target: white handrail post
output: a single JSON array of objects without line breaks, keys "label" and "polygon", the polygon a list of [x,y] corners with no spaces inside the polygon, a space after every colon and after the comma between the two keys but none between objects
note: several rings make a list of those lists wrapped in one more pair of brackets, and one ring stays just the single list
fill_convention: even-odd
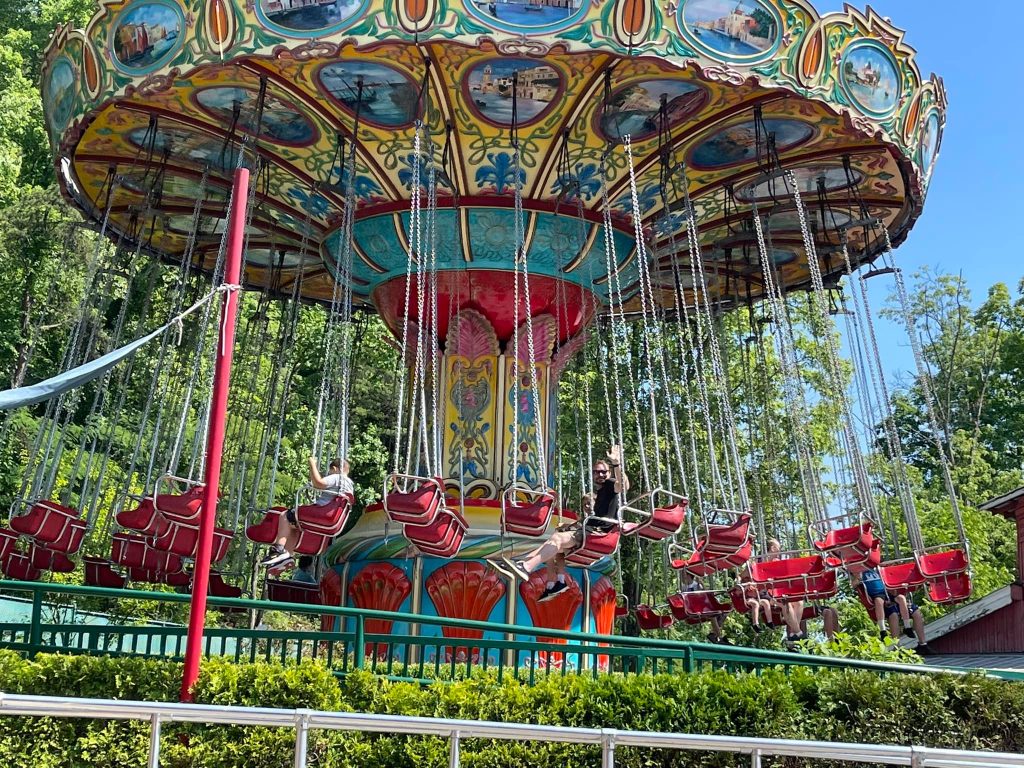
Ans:
[{"label": "white handrail post", "polygon": [[308,728],[309,714],[303,713],[296,718],[296,734],[294,754],[294,768],[306,768],[307,754]]},{"label": "white handrail post", "polygon": [[453,730],[450,735],[449,768],[460,768],[460,730]]},{"label": "white handrail post", "polygon": [[603,733],[602,742],[602,768],[614,768],[615,762],[615,732],[602,729]]},{"label": "white handrail post", "polygon": [[147,764],[147,768],[159,768],[160,760],[161,719],[159,714],[153,713],[150,718],[151,725],[150,730],[150,744]]},{"label": "white handrail post", "polygon": [[751,755],[751,768],[761,768],[762,764],[761,760],[762,752],[760,749],[753,749]]}]

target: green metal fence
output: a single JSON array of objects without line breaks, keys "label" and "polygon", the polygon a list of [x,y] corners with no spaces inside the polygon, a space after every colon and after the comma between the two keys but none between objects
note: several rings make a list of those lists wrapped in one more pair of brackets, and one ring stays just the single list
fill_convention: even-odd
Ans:
[{"label": "green metal fence", "polygon": [[[532,628],[515,625],[353,608],[209,597],[210,608],[250,612],[284,611],[291,613],[333,617],[337,631],[290,631],[212,627],[204,635],[204,655],[228,657],[237,661],[322,659],[339,677],[355,669],[365,669],[394,680],[426,681],[452,678],[482,670],[531,682],[540,677],[581,673],[597,676],[609,672],[627,674],[691,672],[712,667],[751,672],[778,667],[837,668],[870,670],[881,673],[965,673],[969,670],[883,663],[727,646]],[[0,591],[30,595],[32,604],[31,621],[0,623],[0,646],[30,656],[42,652],[121,655],[182,659],[185,647],[186,626],[94,625],[43,621],[48,597],[71,599],[141,600],[186,604],[191,598],[186,594],[0,580]],[[367,632],[368,621],[378,626],[381,620],[409,629],[400,635]],[[1024,680],[1024,672],[991,671],[987,674],[1005,679]]]}]

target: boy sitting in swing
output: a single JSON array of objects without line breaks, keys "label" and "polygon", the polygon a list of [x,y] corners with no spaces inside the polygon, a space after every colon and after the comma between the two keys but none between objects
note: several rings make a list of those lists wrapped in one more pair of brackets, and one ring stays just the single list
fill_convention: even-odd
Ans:
[{"label": "boy sitting in swing", "polygon": [[516,576],[527,581],[531,573],[544,563],[548,565],[546,586],[538,602],[550,600],[567,589],[565,555],[582,547],[587,531],[606,533],[619,527],[618,508],[620,495],[628,490],[629,482],[621,465],[621,448],[613,444],[605,459],[596,461],[592,470],[595,491],[584,496],[581,519],[559,526],[555,533],[543,544],[521,558],[507,561]]},{"label": "boy sitting in swing", "polygon": [[[354,485],[348,474],[350,467],[348,460],[341,461],[335,458],[330,461],[328,475],[321,476],[314,458],[309,457],[310,482],[313,487],[321,492],[314,502],[317,506],[325,506],[330,504],[342,493],[354,495]],[[297,523],[296,510],[290,509],[279,516],[277,537],[269,555],[259,565],[271,569],[283,569],[293,565],[293,555],[300,533]]]}]

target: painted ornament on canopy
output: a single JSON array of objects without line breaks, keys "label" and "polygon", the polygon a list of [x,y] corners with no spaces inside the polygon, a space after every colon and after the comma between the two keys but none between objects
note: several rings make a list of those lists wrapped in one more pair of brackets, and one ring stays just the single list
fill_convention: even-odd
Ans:
[{"label": "painted ornament on canopy", "polygon": [[777,47],[780,36],[780,21],[774,9],[760,0],[685,0],[679,9],[682,32],[707,54],[740,60],[753,60],[769,55]]},{"label": "painted ornament on canopy", "polygon": [[362,5],[362,0],[259,0],[257,7],[259,17],[269,25],[289,33],[305,36],[310,33],[329,33],[337,31],[356,16]]},{"label": "painted ornament on canopy", "polygon": [[417,115],[418,88],[409,77],[395,68],[380,63],[361,61],[339,61],[324,66],[319,73],[319,79],[325,90],[352,115],[359,114],[360,120],[387,127],[397,127],[411,124]]},{"label": "painted ornament on canopy", "polygon": [[169,2],[159,2],[155,1],[132,5],[119,15],[111,30],[110,47],[114,61],[124,69],[142,72],[154,70],[172,58],[183,43],[182,30],[184,23],[182,12],[176,4]]},{"label": "painted ornament on canopy", "polygon": [[466,6],[474,15],[499,28],[512,27],[552,30],[560,28],[573,19],[583,8],[582,0],[467,0]]},{"label": "painted ornament on canopy", "polygon": [[930,179],[938,149],[941,129],[940,117],[938,112],[932,111],[925,121],[920,152],[920,165],[926,183]]},{"label": "painted ornament on canopy", "polygon": [[[298,108],[273,95],[265,95],[262,112],[259,108],[259,93],[255,90],[233,86],[215,86],[198,91],[194,98],[205,111],[226,125],[235,125],[236,131],[241,132],[255,133],[259,121],[261,138],[298,146],[312,144],[318,133],[309,119],[303,116]],[[236,109],[238,117],[235,122]]]},{"label": "painted ornament on canopy", "polygon": [[521,126],[540,118],[550,107],[562,90],[562,78],[560,72],[554,67],[548,64],[524,58],[498,58],[479,63],[470,70],[464,80],[467,96],[475,111],[492,123],[509,127],[512,123],[514,102],[518,124]]},{"label": "painted ornament on canopy", "polygon": [[645,139],[658,132],[662,99],[665,99],[667,124],[670,129],[698,113],[708,100],[707,92],[698,85],[682,80],[664,78],[649,80],[628,84],[614,91],[608,105],[600,112],[600,129],[605,136],[613,140],[621,140],[628,134],[634,142]]},{"label": "painted ornament on canopy", "polygon": [[842,56],[840,68],[840,79],[844,89],[854,104],[867,114],[876,117],[885,117],[895,109],[901,94],[901,84],[895,60],[887,49],[875,42],[869,41],[851,45]]},{"label": "painted ornament on canopy", "polygon": [[759,151],[763,154],[767,151],[767,134],[774,134],[776,151],[782,153],[808,141],[814,134],[814,129],[803,121],[781,118],[766,118],[760,132],[760,148],[758,144],[758,131],[754,121],[741,122],[715,132],[699,143],[691,152],[690,163],[694,168],[713,169],[740,164],[756,159]]},{"label": "painted ornament on canopy", "polygon": [[76,78],[75,71],[71,63],[67,58],[62,56],[56,62],[51,69],[47,84],[47,93],[48,97],[46,107],[51,117],[52,127],[56,130],[61,130],[67,122],[70,116],[74,102]]}]

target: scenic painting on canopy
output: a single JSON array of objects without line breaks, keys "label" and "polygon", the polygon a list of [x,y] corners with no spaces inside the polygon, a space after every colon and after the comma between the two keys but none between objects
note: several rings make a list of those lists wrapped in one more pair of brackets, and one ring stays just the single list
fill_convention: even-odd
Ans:
[{"label": "scenic painting on canopy", "polygon": [[471,0],[480,13],[511,25],[526,27],[541,27],[563,21],[569,18],[581,8],[581,0],[524,0],[520,2],[509,2],[505,0]]},{"label": "scenic painting on canopy", "polygon": [[353,17],[361,5],[360,0],[259,0],[259,5],[262,12],[270,22],[286,29],[298,31],[321,31],[340,26]]},{"label": "scenic painting on canopy", "polygon": [[181,12],[175,4],[159,2],[151,2],[131,6],[118,19],[111,36],[113,56],[125,68],[140,69],[154,68],[168,59],[177,48],[183,22]]},{"label": "scenic painting on canopy", "polygon": [[901,93],[900,82],[895,63],[888,52],[879,46],[867,42],[849,48],[843,57],[841,73],[844,86],[850,97],[857,105],[870,114],[882,115],[887,114],[895,108]]},{"label": "scenic painting on canopy", "polygon": [[62,127],[67,121],[70,115],[75,95],[75,72],[70,62],[65,58],[61,58],[54,66],[51,71],[47,86],[48,100],[46,106],[52,116],[54,126]]},{"label": "scenic painting on canopy", "polygon": [[658,131],[662,100],[664,99],[666,128],[670,129],[698,112],[707,103],[707,92],[699,86],[688,81],[666,78],[633,83],[614,91],[609,104],[601,111],[600,128],[605,136],[618,141],[628,134],[634,141],[648,138]]},{"label": "scenic painting on canopy", "polygon": [[560,92],[562,81],[560,73],[552,66],[521,58],[493,59],[476,65],[467,75],[465,81],[473,107],[485,118],[494,123],[505,126],[512,124],[514,104],[516,117],[520,125],[534,121],[542,115]]},{"label": "scenic painting on canopy", "polygon": [[362,120],[389,127],[408,125],[413,121],[417,113],[418,88],[409,77],[393,67],[373,62],[345,61],[328,64],[320,70],[319,78],[325,89],[350,113],[359,115]]},{"label": "scenic painting on canopy", "polygon": [[262,137],[293,145],[311,144],[317,133],[311,121],[302,115],[296,107],[273,96],[268,96],[264,99],[261,111],[256,108],[259,96],[256,90],[230,86],[219,86],[202,89],[194,96],[200,106],[219,119],[230,121],[235,120],[237,129],[255,133],[257,116],[260,122],[260,133]]},{"label": "scenic painting on canopy", "polygon": [[690,162],[696,168],[720,168],[748,161],[757,157],[759,152],[763,155],[767,154],[768,136],[774,134],[775,149],[781,153],[807,141],[814,135],[814,129],[806,123],[798,120],[768,118],[759,126],[753,121],[739,123],[720,130],[705,139],[693,150]]},{"label": "scenic painting on canopy", "polygon": [[757,56],[772,48],[776,43],[779,35],[778,26],[774,13],[763,3],[756,0],[686,0],[682,5],[681,12],[683,24],[701,45],[714,52],[736,58]]}]

